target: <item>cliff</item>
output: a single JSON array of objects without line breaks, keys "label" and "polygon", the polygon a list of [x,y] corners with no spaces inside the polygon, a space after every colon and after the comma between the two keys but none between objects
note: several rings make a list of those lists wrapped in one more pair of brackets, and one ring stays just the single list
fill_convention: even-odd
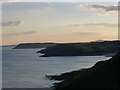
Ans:
[{"label": "cliff", "polygon": [[91,89],[98,88],[120,88],[119,73],[120,56],[120,53],[116,54],[118,55],[113,56],[110,60],[102,61],[99,62],[94,65],[93,67],[79,71],[72,71],[74,72],[65,73],[59,76],[53,75],[55,76],[46,76],[49,77],[51,79],[60,80],[64,80],[64,81],[60,83],[56,83],[55,86],[55,90],[61,90],[65,88],[87,88]]}]

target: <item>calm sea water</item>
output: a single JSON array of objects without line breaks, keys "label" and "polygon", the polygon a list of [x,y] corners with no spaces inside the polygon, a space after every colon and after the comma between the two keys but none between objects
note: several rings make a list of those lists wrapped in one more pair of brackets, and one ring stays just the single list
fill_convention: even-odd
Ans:
[{"label": "calm sea water", "polygon": [[11,49],[14,47],[3,47],[3,77],[2,75],[3,82],[2,84],[3,88],[44,88],[49,87],[53,84],[54,80],[50,80],[45,77],[45,75],[49,75],[60,74],[66,72],[67,72],[84,68],[87,68],[93,66],[97,61],[109,59],[111,57],[99,56],[75,56],[57,57],[39,57],[40,55],[41,54],[37,53],[36,52],[41,49]]}]

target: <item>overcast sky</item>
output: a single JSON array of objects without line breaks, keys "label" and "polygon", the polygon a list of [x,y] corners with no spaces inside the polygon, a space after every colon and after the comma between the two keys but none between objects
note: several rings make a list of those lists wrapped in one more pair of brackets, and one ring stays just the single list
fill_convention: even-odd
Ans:
[{"label": "overcast sky", "polygon": [[82,3],[80,2],[30,2],[15,2],[13,3],[3,2],[3,10],[2,8],[3,19],[2,23],[3,27],[3,44],[6,45],[16,44],[30,42],[81,42],[92,41],[101,39],[106,40],[114,40],[118,38],[117,36],[118,32],[117,26],[118,22],[118,7],[117,2],[98,2],[100,3],[94,2],[95,3],[87,2]]}]

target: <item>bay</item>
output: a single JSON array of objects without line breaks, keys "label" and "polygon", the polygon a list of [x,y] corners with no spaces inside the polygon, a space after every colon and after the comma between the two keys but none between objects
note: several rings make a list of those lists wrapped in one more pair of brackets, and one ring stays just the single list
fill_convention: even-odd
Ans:
[{"label": "bay", "polygon": [[3,47],[2,52],[2,72],[2,87],[5,88],[47,88],[51,86],[56,81],[52,80],[50,80],[44,76],[47,75],[58,75],[62,73],[69,72],[75,70],[83,69],[84,68],[88,68],[92,66],[97,62],[102,60],[106,60],[110,58],[111,57],[99,56],[72,56],[54,57],[39,57],[40,55],[39,53],[35,53],[41,49],[11,49],[14,47]]}]

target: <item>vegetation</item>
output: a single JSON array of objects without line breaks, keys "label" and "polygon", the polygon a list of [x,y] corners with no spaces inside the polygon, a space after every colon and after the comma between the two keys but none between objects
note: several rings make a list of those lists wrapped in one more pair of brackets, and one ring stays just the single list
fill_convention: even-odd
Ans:
[{"label": "vegetation", "polygon": [[82,43],[74,43],[62,44],[58,44],[54,46],[48,47],[47,48],[40,51],[37,52],[40,53],[44,54],[43,56],[47,57],[48,56],[82,56],[97,55],[101,55],[113,53],[117,53],[120,48],[120,41],[106,41],[102,42],[98,42]]}]

